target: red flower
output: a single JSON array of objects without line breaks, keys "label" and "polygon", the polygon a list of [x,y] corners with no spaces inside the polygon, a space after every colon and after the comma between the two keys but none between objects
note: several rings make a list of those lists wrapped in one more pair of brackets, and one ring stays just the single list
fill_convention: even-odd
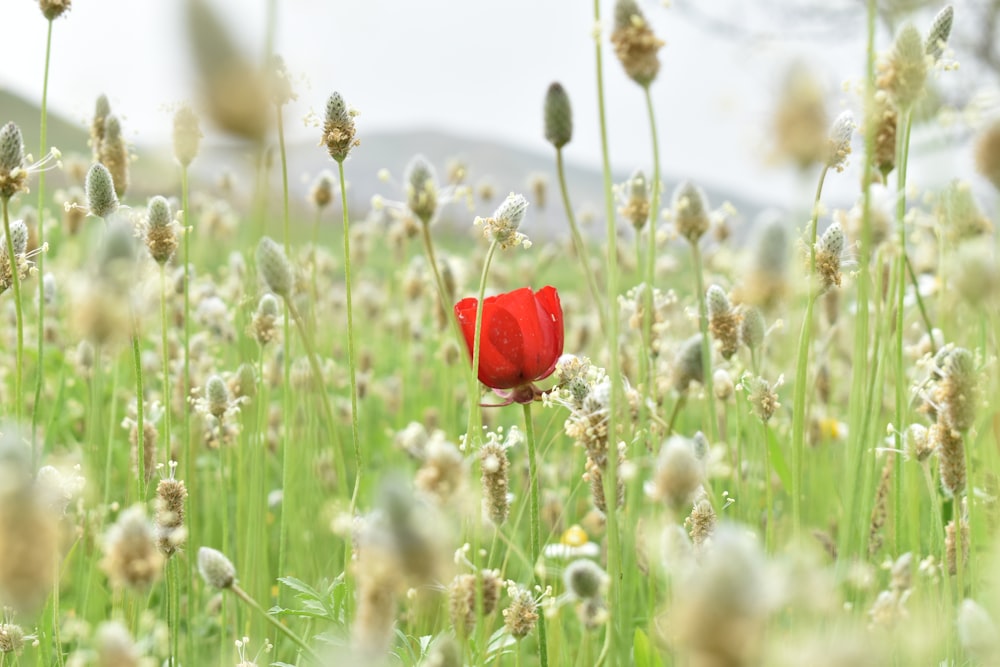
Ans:
[{"label": "red flower", "polygon": [[[482,316],[478,377],[483,384],[497,390],[524,389],[510,393],[515,401],[529,400],[527,391],[533,382],[547,377],[554,371],[556,363],[562,353],[564,336],[562,310],[556,288],[547,286],[535,293],[528,287],[485,299]],[[454,310],[465,338],[470,357],[473,353],[478,299],[466,298],[456,304]]]}]

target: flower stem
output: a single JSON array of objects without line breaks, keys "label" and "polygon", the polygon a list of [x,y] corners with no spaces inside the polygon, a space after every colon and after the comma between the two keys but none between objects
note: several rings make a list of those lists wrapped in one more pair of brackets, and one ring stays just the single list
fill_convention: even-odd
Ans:
[{"label": "flower stem", "polygon": [[9,197],[4,197],[0,200],[3,210],[3,219],[6,242],[6,248],[10,262],[16,315],[16,352],[15,381],[13,397],[15,418],[19,423],[23,412],[22,390],[23,358],[23,318],[21,298],[19,261],[15,255],[10,231],[9,212]]},{"label": "flower stem", "polygon": [[[292,358],[289,313],[292,306],[291,299],[284,299],[285,309],[283,321],[283,336],[284,348],[282,358],[283,383],[282,400],[282,510],[279,537],[279,554],[278,563],[279,573],[286,574],[289,523],[296,510],[295,503],[297,499],[291,481],[295,474],[293,457],[298,453],[292,447],[292,430],[294,423],[294,415],[291,385],[291,362]],[[285,147],[282,110],[281,104],[276,104],[276,112],[282,183],[282,208],[283,246],[286,256],[291,256],[288,183],[287,174],[287,157]],[[316,381],[318,386],[323,387],[322,375],[318,375]],[[270,56],[271,52],[269,45],[266,57]]]},{"label": "flower stem", "polygon": [[289,628],[281,623],[270,614],[265,611],[254,599],[237,585],[233,584],[230,588],[236,597],[264,618],[279,631],[301,648],[303,652],[307,655],[315,662],[319,664],[323,664],[319,655],[301,638]]},{"label": "flower stem", "polygon": [[[531,411],[531,403],[524,403],[523,407],[529,460],[529,481],[531,534],[530,539],[533,576],[537,585],[544,589],[544,582],[538,573],[537,568],[541,552],[539,494],[539,488],[535,436]],[[544,613],[539,615],[538,623],[539,637],[539,655],[541,667],[548,667],[547,641],[545,617]]]},{"label": "flower stem", "polygon": [[602,298],[589,259],[587,247],[580,233],[569,197],[566,181],[562,148],[556,148],[556,164],[561,194],[566,214],[570,227],[573,244],[591,293],[603,332],[607,332],[607,317]]},{"label": "flower stem", "polygon": [[348,345],[349,376],[351,395],[352,438],[356,468],[356,478],[354,496],[356,498],[363,468],[360,446],[357,402],[358,394],[356,372],[356,355],[353,324],[352,291],[349,213],[346,194],[346,186],[343,162],[339,160],[338,165],[343,221],[343,243],[346,301]]},{"label": "flower stem", "polygon": [[[191,426],[191,411],[185,403],[190,395],[190,283],[191,276],[190,267],[190,242],[191,228],[189,224],[189,187],[187,166],[181,165],[181,200],[183,227],[183,299],[184,307],[183,330],[183,376],[181,380],[183,403],[181,407],[184,417],[184,452],[185,480],[189,494],[193,497],[197,497],[196,484],[194,473]],[[189,557],[186,561],[185,583],[190,600],[193,591],[194,571],[194,559]],[[193,633],[189,631],[186,635],[186,664],[192,664],[194,660],[194,640]],[[190,542],[200,543],[199,529],[201,524],[197,521],[191,519],[189,528],[191,535]],[[166,396],[165,401],[169,412],[173,402],[172,397]]]},{"label": "flower stem", "polygon": [[160,293],[161,339],[163,370],[164,425],[165,460],[168,464],[171,458],[171,424],[172,420],[171,411],[171,394],[169,360],[167,308],[166,307],[166,286],[165,265],[160,265]]},{"label": "flower stem", "polygon": [[798,342],[796,371],[794,388],[792,434],[793,481],[791,488],[794,531],[801,529],[801,500],[804,463],[807,378],[807,373],[811,344],[813,312],[816,298],[814,291],[815,280],[817,228],[820,202],[828,167],[824,166],[819,177],[813,203],[808,232],[809,238],[809,268],[807,284],[807,302]]},{"label": "flower stem", "polygon": [[705,405],[707,409],[707,421],[709,442],[714,443],[718,441],[718,424],[713,387],[712,362],[712,345],[708,327],[708,319],[706,297],[703,274],[703,261],[698,241],[691,241],[692,258],[699,311],[699,325],[701,336],[702,366],[702,383],[705,394]]},{"label": "flower stem", "polygon": [[[479,288],[474,333],[474,347],[472,357],[472,366],[473,374],[478,380],[481,345],[481,334],[485,292],[488,272],[498,244],[498,240],[494,239],[489,246],[485,259]],[[469,410],[469,421],[467,429],[467,440],[466,445],[472,447],[481,434],[482,421],[479,401],[470,401]]]},{"label": "flower stem", "polygon": [[[44,378],[44,330],[45,310],[44,287],[44,251],[38,254],[37,262],[39,275],[38,288],[37,349],[37,362],[36,381],[32,417],[32,469],[36,469],[40,458],[40,447],[37,441],[37,427],[40,414],[41,395]],[[45,156],[47,137],[47,100],[53,21],[49,19],[47,28],[46,49],[40,115],[40,145],[39,156]],[[41,169],[38,179],[38,248],[45,248],[45,219],[44,198],[46,173]]]},{"label": "flower stem", "polygon": [[144,502],[146,493],[145,482],[146,473],[145,466],[144,395],[142,375],[142,368],[140,346],[137,321],[133,312],[132,319],[132,331],[131,341],[135,374],[136,392],[136,404],[137,418],[136,422],[137,434],[137,441],[136,456],[138,475],[138,502]]}]

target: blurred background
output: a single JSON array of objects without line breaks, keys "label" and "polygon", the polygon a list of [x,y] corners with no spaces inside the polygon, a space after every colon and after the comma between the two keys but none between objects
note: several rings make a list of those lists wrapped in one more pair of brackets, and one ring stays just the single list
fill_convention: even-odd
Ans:
[{"label": "blurred background", "polygon": [[[444,178],[449,159],[467,164],[467,182],[499,200],[510,190],[529,192],[529,179],[547,179],[555,188],[554,153],[542,134],[542,102],[549,83],[559,80],[569,93],[574,110],[575,138],[564,150],[575,203],[601,217],[600,158],[591,3],[562,0],[403,1],[204,0],[249,62],[263,63],[271,23],[274,50],[283,56],[298,98],[284,109],[293,197],[302,203],[314,174],[333,164],[319,144],[318,120],[328,95],[336,89],[360,114],[357,121],[360,144],[347,163],[352,203],[364,208],[373,193],[401,199],[401,189],[377,180],[379,169],[387,169],[398,183],[408,159],[417,151],[426,154]],[[690,178],[706,188],[714,205],[730,199],[748,220],[763,208],[807,209],[818,167],[801,168],[783,154],[781,137],[789,118],[778,114],[796,84],[826,124],[845,108],[860,118],[866,3],[862,0],[677,0],[671,3],[638,0],[656,34],[665,41],[659,77],[652,86],[667,195],[678,179]],[[86,134],[97,96],[103,92],[121,117],[135,156],[133,197],[175,187],[177,176],[171,161],[172,114],[180,102],[199,103],[196,62],[192,55],[188,2],[173,0],[77,0],[68,14],[55,21],[50,79],[50,144],[87,156]],[[935,72],[914,133],[910,183],[931,189],[958,177],[987,192],[972,171],[969,139],[984,120],[1000,110],[1000,0],[958,0],[947,62],[961,64],[956,70]],[[0,71],[0,117],[20,123],[29,150],[35,153],[47,23],[32,0],[4,0],[6,65]],[[601,24],[611,157],[617,182],[639,167],[651,173],[650,137],[642,89],[624,75],[609,42],[613,1],[605,0]],[[205,118],[203,152],[193,165],[195,178],[218,180],[223,173],[235,174],[238,189],[249,195],[253,148],[219,131]],[[887,48],[897,27],[909,20],[924,33],[942,2],[888,0],[879,3],[878,48]],[[858,191],[861,143],[856,136],[853,168],[827,181],[827,201],[849,207]],[[548,212],[535,205],[535,224],[561,224],[558,195],[550,187]]]}]

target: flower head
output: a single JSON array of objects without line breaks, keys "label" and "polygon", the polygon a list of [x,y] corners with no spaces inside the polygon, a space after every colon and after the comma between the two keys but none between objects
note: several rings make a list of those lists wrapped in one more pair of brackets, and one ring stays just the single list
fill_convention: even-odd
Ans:
[{"label": "flower head", "polygon": [[[564,336],[562,309],[556,289],[547,285],[536,293],[527,287],[485,299],[483,306],[478,377],[486,386],[501,390],[530,388],[531,383],[549,376],[555,369],[556,363],[562,353]],[[473,352],[478,301],[474,298],[466,298],[456,303],[454,310],[471,356]],[[515,392],[513,400],[524,401],[534,400],[533,391]]]},{"label": "flower head", "polygon": [[477,217],[474,221],[476,225],[482,225],[485,237],[496,242],[504,249],[523,245],[526,249],[530,247],[531,243],[526,236],[518,231],[523,220],[528,206],[528,201],[523,195],[510,193],[504,201],[496,210],[491,218],[485,218]]}]

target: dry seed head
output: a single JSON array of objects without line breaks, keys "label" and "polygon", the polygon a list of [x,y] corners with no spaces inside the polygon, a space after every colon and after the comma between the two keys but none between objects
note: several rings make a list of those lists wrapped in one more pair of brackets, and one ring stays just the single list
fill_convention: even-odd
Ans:
[{"label": "dry seed head", "polygon": [[[895,453],[890,451],[887,455],[882,469],[879,483],[876,488],[876,492],[869,527],[868,552],[869,560],[873,559],[881,548],[883,543],[882,529],[888,516],[888,506],[893,472],[895,467]],[[894,581],[896,576],[894,567]]]},{"label": "dry seed head", "polygon": [[747,391],[747,397],[755,415],[763,422],[767,423],[781,405],[776,390],[781,383],[781,378],[772,386],[766,379],[756,376],[752,377],[745,375],[740,382]]},{"label": "dry seed head", "polygon": [[967,563],[969,558],[970,542],[969,525],[966,519],[960,519],[961,545],[958,544],[958,537],[954,519],[946,525],[945,549],[946,564],[949,575],[956,575],[957,569],[959,558],[959,549],[961,549],[961,561],[964,568],[969,567]]},{"label": "dry seed head", "polygon": [[687,390],[691,382],[703,382],[702,340],[700,334],[695,334],[682,343],[674,358],[672,383],[675,390],[682,393]]},{"label": "dry seed head", "polygon": [[980,664],[986,665],[995,664],[1000,654],[1000,633],[988,612],[976,602],[970,599],[964,599],[960,606],[956,622],[959,640],[964,650]]},{"label": "dry seed head", "polygon": [[39,0],[39,6],[42,13],[47,20],[52,21],[70,10],[72,0]]},{"label": "dry seed head", "polygon": [[928,33],[925,45],[925,51],[932,59],[935,62],[939,60],[948,41],[953,24],[954,12],[952,5],[947,5],[940,10],[934,19]]},{"label": "dry seed head", "polygon": [[[171,477],[160,481],[157,487],[156,510],[155,519],[157,535],[157,545],[161,552],[169,558],[186,542],[186,533],[184,526],[185,501],[187,496],[187,491],[184,482]],[[171,461],[171,471],[175,468]]]},{"label": "dry seed head", "polygon": [[417,472],[414,481],[414,487],[441,507],[447,507],[451,503],[456,503],[465,487],[468,472],[465,460],[458,448],[440,436],[434,436],[428,443],[423,464]]},{"label": "dry seed head", "polygon": [[150,254],[158,264],[163,265],[172,257],[178,246],[178,240],[174,228],[169,204],[163,196],[155,196],[150,201],[147,207],[146,234],[146,245]]},{"label": "dry seed head", "polygon": [[265,236],[261,238],[256,251],[256,259],[259,272],[268,288],[274,293],[286,299],[291,295],[294,282],[292,267],[282,248],[270,238]]},{"label": "dry seed head", "polygon": [[651,495],[656,499],[665,501],[671,509],[676,512],[687,506],[701,486],[704,478],[704,469],[696,455],[692,441],[680,436],[672,436],[662,445],[658,458],[651,488]]},{"label": "dry seed head", "polygon": [[322,143],[326,146],[331,157],[338,162],[343,162],[353,147],[357,146],[360,142],[355,139],[356,130],[353,116],[339,92],[334,92],[327,101]]},{"label": "dry seed head", "polygon": [[720,345],[720,352],[725,359],[731,358],[738,348],[739,342],[740,320],[739,314],[732,307],[728,297],[724,290],[717,285],[711,285],[707,291],[706,298],[710,332]]},{"label": "dry seed head", "polygon": [[958,497],[966,487],[966,470],[964,444],[961,433],[956,432],[943,423],[939,415],[939,421],[931,426],[928,432],[928,442],[932,450],[936,450],[939,455],[940,478],[942,489],[947,497]]},{"label": "dry seed head", "polygon": [[336,178],[329,170],[323,170],[318,175],[310,190],[309,196],[309,200],[316,208],[321,210],[328,206],[333,200],[335,179]]},{"label": "dry seed head", "polygon": [[13,122],[9,122],[0,129],[0,174],[8,174],[13,171],[21,168],[24,160],[24,146],[22,134],[20,128]]},{"label": "dry seed head", "polygon": [[129,184],[129,157],[127,145],[122,135],[120,120],[116,115],[109,115],[105,120],[104,138],[101,142],[98,157],[99,162],[106,166],[112,177],[116,194],[120,199],[126,191]]},{"label": "dry seed head", "polygon": [[833,122],[828,135],[828,152],[826,162],[827,167],[842,173],[848,156],[851,152],[851,139],[855,126],[853,115],[850,111],[844,111]]},{"label": "dry seed head", "polygon": [[940,420],[952,430],[960,432],[968,431],[974,425],[976,402],[976,374],[974,357],[968,349],[955,347],[946,358],[942,372],[943,376],[936,393],[936,399],[939,405]]},{"label": "dry seed head", "polygon": [[696,243],[709,228],[710,224],[707,199],[702,189],[690,182],[686,181],[678,185],[674,192],[672,205],[674,218],[674,223],[678,233],[692,243]]},{"label": "dry seed head", "polygon": [[251,330],[258,343],[263,346],[275,339],[279,330],[277,326],[278,316],[278,302],[273,294],[267,293],[261,297],[251,323]]},{"label": "dry seed head", "polygon": [[20,626],[10,622],[0,623],[0,654],[14,654],[16,657],[21,655],[25,642],[25,635],[23,630]]},{"label": "dry seed head", "polygon": [[904,441],[907,456],[922,463],[927,460],[934,451],[934,447],[929,438],[929,429],[921,424],[912,424],[907,429]]},{"label": "dry seed head", "polygon": [[816,270],[819,275],[821,284],[821,291],[825,292],[834,286],[840,287],[841,283],[841,275],[842,255],[845,244],[845,238],[842,227],[838,222],[834,222],[827,229],[817,243],[815,258]]},{"label": "dry seed head", "polygon": [[975,147],[975,163],[977,171],[991,182],[996,189],[1000,192],[1000,118],[992,121],[977,137]]},{"label": "dry seed head", "polygon": [[423,155],[418,154],[412,158],[406,170],[405,185],[408,209],[424,224],[429,224],[433,218],[438,204],[438,190],[435,171],[432,166]]},{"label": "dry seed head", "polygon": [[588,559],[577,559],[570,563],[566,568],[563,574],[564,584],[568,592],[572,594],[575,599],[586,600],[601,597],[609,584],[609,578],[607,574],[599,565]]},{"label": "dry seed head", "polygon": [[97,160],[102,143],[104,139],[105,125],[106,118],[110,115],[111,111],[110,102],[105,94],[100,94],[97,99],[95,105],[95,110],[91,126],[90,134],[91,136],[90,140],[95,162]]},{"label": "dry seed head", "polygon": [[87,172],[85,187],[87,199],[87,208],[91,214],[102,218],[106,218],[117,211],[119,207],[119,202],[112,176],[106,166],[98,162],[93,164]]},{"label": "dry seed head", "polygon": [[695,502],[687,523],[692,543],[696,550],[700,550],[706,547],[715,530],[717,522],[717,517],[710,501],[703,497]]},{"label": "dry seed head", "polygon": [[[151,420],[145,420],[143,426],[143,436],[142,440],[143,450],[143,461],[144,481],[149,482],[153,475],[155,466],[158,436],[157,426]],[[139,443],[137,422],[129,419],[122,423],[129,429],[131,470],[137,477],[139,473],[138,456]]]},{"label": "dry seed head", "polygon": [[729,372],[724,369],[720,368],[713,371],[713,390],[716,398],[721,401],[726,402],[733,394],[735,389],[735,385]]},{"label": "dry seed head", "polygon": [[641,86],[648,87],[657,76],[660,66],[657,52],[665,43],[658,39],[649,26],[635,0],[617,0],[614,11],[615,24],[611,39],[615,52],[627,75]]},{"label": "dry seed head", "polygon": [[899,115],[888,95],[880,92],[873,97],[869,120],[871,127],[866,130],[874,133],[873,165],[880,171],[884,182],[895,166],[896,134]]},{"label": "dry seed head", "polygon": [[497,526],[501,525],[507,520],[510,508],[509,491],[509,484],[510,464],[505,446],[495,438],[489,438],[480,449],[479,455],[483,496],[482,504],[484,516]]},{"label": "dry seed head", "polygon": [[200,141],[203,135],[200,130],[198,117],[190,105],[184,104],[178,108],[173,117],[173,146],[175,158],[182,167],[188,167],[198,154]]},{"label": "dry seed head", "polygon": [[648,220],[650,213],[649,187],[644,173],[640,170],[636,170],[628,181],[623,185],[624,195],[624,204],[618,211],[621,216],[630,221],[636,230],[642,229]]},{"label": "dry seed head", "polygon": [[760,349],[766,334],[766,330],[763,315],[758,308],[751,306],[742,309],[740,323],[740,341],[752,351],[756,351]]},{"label": "dry seed head", "polygon": [[554,81],[548,88],[544,103],[544,136],[556,149],[560,149],[571,141],[573,129],[572,109],[568,95],[562,85]]},{"label": "dry seed head", "polygon": [[205,395],[208,402],[208,412],[221,421],[226,411],[230,406],[230,398],[228,388],[224,380],[218,375],[213,375],[208,378],[205,387]]},{"label": "dry seed head", "polygon": [[529,590],[518,585],[511,581],[508,585],[507,591],[510,602],[507,608],[502,611],[505,628],[516,640],[521,640],[532,632],[539,618],[538,609],[538,602]]},{"label": "dry seed head", "polygon": [[157,550],[155,530],[147,519],[143,506],[136,504],[122,513],[114,525],[108,530],[104,540],[104,558],[101,563],[101,567],[109,577],[112,584],[119,587],[124,586],[138,590],[147,590],[159,578],[164,562],[164,556]]},{"label": "dry seed head", "polygon": [[257,380],[258,382],[256,367],[251,363],[243,363],[238,368],[235,375],[230,382],[230,389],[234,397],[238,399],[243,398],[253,398],[257,392]]},{"label": "dry seed head", "polygon": [[909,110],[922,93],[927,75],[927,56],[925,50],[924,41],[919,32],[912,24],[907,24],[899,31],[886,61],[881,64],[878,82],[879,88],[887,91],[893,99],[897,107],[902,110]]},{"label": "dry seed head", "polygon": [[197,558],[198,569],[201,577],[209,586],[222,590],[232,587],[236,580],[236,569],[230,560],[221,552],[208,547],[199,547]]},{"label": "dry seed head", "polygon": [[526,236],[518,231],[523,220],[528,206],[528,202],[525,196],[511,192],[496,210],[491,218],[476,217],[474,224],[483,226],[484,235],[487,239],[497,242],[502,249],[508,249],[522,244],[526,249],[530,247],[531,243]]},{"label": "dry seed head", "polygon": [[[474,626],[476,618],[477,580],[477,574],[462,574],[456,576],[449,587],[449,611],[452,622],[455,627],[461,634],[465,634]],[[499,571],[486,569],[479,572],[482,579],[482,585],[481,594],[484,616],[491,614],[496,608],[503,585],[503,581],[499,575]]]}]

